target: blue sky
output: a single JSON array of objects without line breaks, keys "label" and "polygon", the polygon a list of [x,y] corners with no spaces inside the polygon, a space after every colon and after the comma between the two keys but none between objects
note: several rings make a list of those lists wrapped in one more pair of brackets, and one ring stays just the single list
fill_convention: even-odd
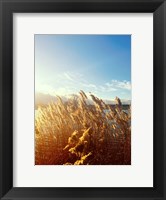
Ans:
[{"label": "blue sky", "polygon": [[131,100],[131,35],[35,35],[35,91],[52,95],[59,95],[66,96],[74,93],[77,94],[81,90],[85,91],[86,94],[90,92],[96,95],[100,98],[107,99],[113,99],[117,96],[123,99]]}]

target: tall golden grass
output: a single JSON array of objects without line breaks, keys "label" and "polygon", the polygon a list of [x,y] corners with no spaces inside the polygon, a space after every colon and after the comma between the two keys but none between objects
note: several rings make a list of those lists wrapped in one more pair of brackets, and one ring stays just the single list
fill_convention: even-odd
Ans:
[{"label": "tall golden grass", "polygon": [[47,106],[38,108],[38,114],[35,118],[35,164],[38,165],[131,165],[131,112],[129,107],[128,112],[122,110],[122,104],[119,98],[116,98],[116,106],[107,105],[104,101],[91,94],[91,98],[93,102],[93,106],[88,104],[88,99],[86,95],[83,91],[80,91],[79,96],[70,99],[66,102],[62,102],[62,98],[58,97],[58,102],[51,103]]}]

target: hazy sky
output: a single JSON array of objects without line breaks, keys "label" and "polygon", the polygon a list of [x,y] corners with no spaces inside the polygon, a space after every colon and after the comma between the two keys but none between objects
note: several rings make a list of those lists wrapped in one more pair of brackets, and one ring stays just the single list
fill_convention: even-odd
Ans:
[{"label": "hazy sky", "polygon": [[113,99],[117,96],[123,99],[131,99],[131,35],[35,35],[35,91],[53,95],[68,95],[79,92],[81,90],[87,93],[91,92],[101,98],[106,99]]}]

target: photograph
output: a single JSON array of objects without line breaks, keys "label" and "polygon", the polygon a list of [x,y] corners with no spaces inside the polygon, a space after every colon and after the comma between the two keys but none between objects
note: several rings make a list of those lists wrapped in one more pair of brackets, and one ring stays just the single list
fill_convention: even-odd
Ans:
[{"label": "photograph", "polygon": [[1,70],[0,87],[1,130],[0,137],[0,199],[7,200],[40,200],[56,199],[71,200],[127,200],[166,200],[166,114],[166,22],[166,0],[144,0],[136,1],[132,0],[114,1],[90,0],[86,1],[78,0],[61,1],[57,0],[0,0],[0,66]]},{"label": "photograph", "polygon": [[131,71],[131,35],[119,34],[114,35],[104,34],[34,34],[34,56],[35,86],[34,91],[35,95],[34,104],[34,140],[35,146],[34,153],[35,157],[34,164],[37,165],[132,165],[131,154],[131,141],[132,135],[131,126],[132,94]]}]

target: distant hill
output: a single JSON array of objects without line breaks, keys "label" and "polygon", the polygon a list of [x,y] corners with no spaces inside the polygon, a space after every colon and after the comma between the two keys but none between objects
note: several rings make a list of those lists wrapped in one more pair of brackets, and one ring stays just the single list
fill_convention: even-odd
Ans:
[{"label": "distant hill", "polygon": [[[125,105],[130,105],[131,104],[131,100],[127,100],[121,99],[122,104]],[[113,100],[105,100],[103,101],[107,104],[113,105],[117,103]]]},{"label": "distant hill", "polygon": [[[50,95],[48,94],[40,93],[36,93],[35,96],[35,109],[37,109],[39,105],[41,106],[45,106],[51,102],[55,102],[57,101],[57,97],[55,96]],[[131,101],[129,100],[125,100],[121,99],[122,104],[125,105],[130,105],[131,103]],[[115,105],[115,101],[111,100],[104,100],[105,103],[111,105]],[[64,96],[61,96],[61,97],[64,102],[67,101],[68,98]],[[88,99],[87,103],[89,104],[93,104],[92,103],[91,99]],[[74,96],[78,96],[76,95],[71,94],[69,97],[70,98]]]},{"label": "distant hill", "polygon": [[35,109],[37,109],[38,105],[42,106],[43,104],[43,106],[48,104],[49,103],[53,101],[53,102],[57,101],[57,97],[52,96],[48,94],[38,93],[36,93],[35,96]]}]

